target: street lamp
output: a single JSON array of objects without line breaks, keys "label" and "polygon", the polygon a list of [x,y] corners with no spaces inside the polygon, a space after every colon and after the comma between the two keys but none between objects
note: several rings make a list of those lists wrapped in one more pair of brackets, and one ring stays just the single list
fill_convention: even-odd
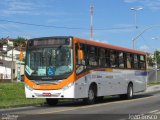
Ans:
[{"label": "street lamp", "polygon": [[137,11],[143,10],[143,7],[131,7],[133,8],[129,8],[134,11],[135,15],[134,17],[136,30],[138,28],[137,23]]},{"label": "street lamp", "polygon": [[[134,16],[135,14],[134,19],[136,30],[138,29],[137,20],[137,11],[143,10],[143,7],[131,7],[133,8],[129,8],[134,11]],[[135,39],[132,39],[132,44],[134,50],[135,47]]]},{"label": "street lamp", "polygon": [[[134,43],[135,39],[136,40],[143,34],[147,31],[153,28],[155,28],[159,27],[160,29],[160,25],[155,25],[157,26],[151,26],[146,28],[142,31],[136,36],[133,38],[133,43]],[[134,44],[133,44],[133,45],[134,45]]]}]

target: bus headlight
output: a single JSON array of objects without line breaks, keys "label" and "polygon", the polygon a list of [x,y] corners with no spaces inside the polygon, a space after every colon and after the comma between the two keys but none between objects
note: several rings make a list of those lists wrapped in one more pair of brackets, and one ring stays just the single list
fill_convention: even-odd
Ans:
[{"label": "bus headlight", "polygon": [[65,90],[73,86],[74,83],[71,83],[69,84],[62,89]]},{"label": "bus headlight", "polygon": [[33,91],[33,88],[32,88],[26,84],[25,83],[25,87],[31,91]]}]

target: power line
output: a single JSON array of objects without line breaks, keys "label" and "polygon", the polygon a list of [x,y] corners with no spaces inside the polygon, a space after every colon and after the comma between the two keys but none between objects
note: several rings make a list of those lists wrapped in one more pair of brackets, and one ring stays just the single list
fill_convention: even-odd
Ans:
[{"label": "power line", "polygon": [[21,32],[23,34],[27,34],[25,33],[18,28],[13,28],[17,30],[12,31],[14,30],[8,28],[7,26],[3,25],[1,27],[1,23],[0,26],[1,30],[2,30],[8,33],[17,34],[18,36],[18,32]]},{"label": "power line", "polygon": [[76,27],[78,28],[74,27],[70,27],[58,26],[48,25],[36,24],[23,22],[14,21],[8,20],[0,20],[0,21],[5,22],[13,23],[20,24],[33,26],[42,27],[46,27],[57,28],[70,29],[83,29],[90,30],[86,28],[80,28]]},{"label": "power line", "polygon": [[[70,29],[85,30],[91,30],[88,28],[74,27],[59,26],[47,25],[38,24],[23,22],[8,20],[4,20],[0,19],[1,22],[5,22],[19,24],[32,26],[41,27],[46,27],[50,28],[48,27],[52,28],[65,29]],[[126,27],[120,27],[106,28],[98,28],[93,30],[103,30],[101,31],[110,30],[114,30],[119,29],[117,30],[124,29],[131,29],[136,27],[134,26],[130,26]]]}]

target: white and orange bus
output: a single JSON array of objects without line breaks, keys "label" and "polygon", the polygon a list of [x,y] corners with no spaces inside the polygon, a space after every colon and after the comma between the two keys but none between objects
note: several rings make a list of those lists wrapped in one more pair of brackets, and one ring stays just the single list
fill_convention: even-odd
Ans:
[{"label": "white and orange bus", "polygon": [[27,98],[46,98],[46,100],[49,105],[53,105],[57,104],[59,99],[69,98],[76,99],[83,99],[86,103],[91,104],[98,100],[102,99],[104,96],[113,95],[120,95],[120,97],[129,99],[132,98],[134,93],[141,92],[146,90],[147,81],[146,62],[146,55],[144,52],[121,47],[111,45],[94,41],[81,39],[81,38],[61,36],[62,37],[51,37],[37,38],[28,40],[26,52],[25,73],[24,79],[25,83],[25,92]]}]

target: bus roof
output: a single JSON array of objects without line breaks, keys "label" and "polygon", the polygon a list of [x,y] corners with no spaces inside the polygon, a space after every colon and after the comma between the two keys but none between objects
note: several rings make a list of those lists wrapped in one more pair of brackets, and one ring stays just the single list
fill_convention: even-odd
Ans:
[{"label": "bus roof", "polygon": [[97,42],[99,41],[87,40],[85,39],[72,36],[53,36],[49,37],[44,37],[29,39],[32,40],[38,39],[41,40],[51,38],[74,38],[75,42],[78,42],[87,44],[101,47],[115,50],[128,52],[137,54],[141,54],[146,55],[146,53],[142,51],[131,49],[118,46],[112,45],[107,43]]},{"label": "bus roof", "polygon": [[127,52],[131,53],[140,54],[146,55],[146,53],[142,51],[131,49],[122,47],[109,44],[96,41],[83,39],[82,38],[72,37],[74,38],[76,42],[84,43],[87,44],[101,47],[115,50]]}]

